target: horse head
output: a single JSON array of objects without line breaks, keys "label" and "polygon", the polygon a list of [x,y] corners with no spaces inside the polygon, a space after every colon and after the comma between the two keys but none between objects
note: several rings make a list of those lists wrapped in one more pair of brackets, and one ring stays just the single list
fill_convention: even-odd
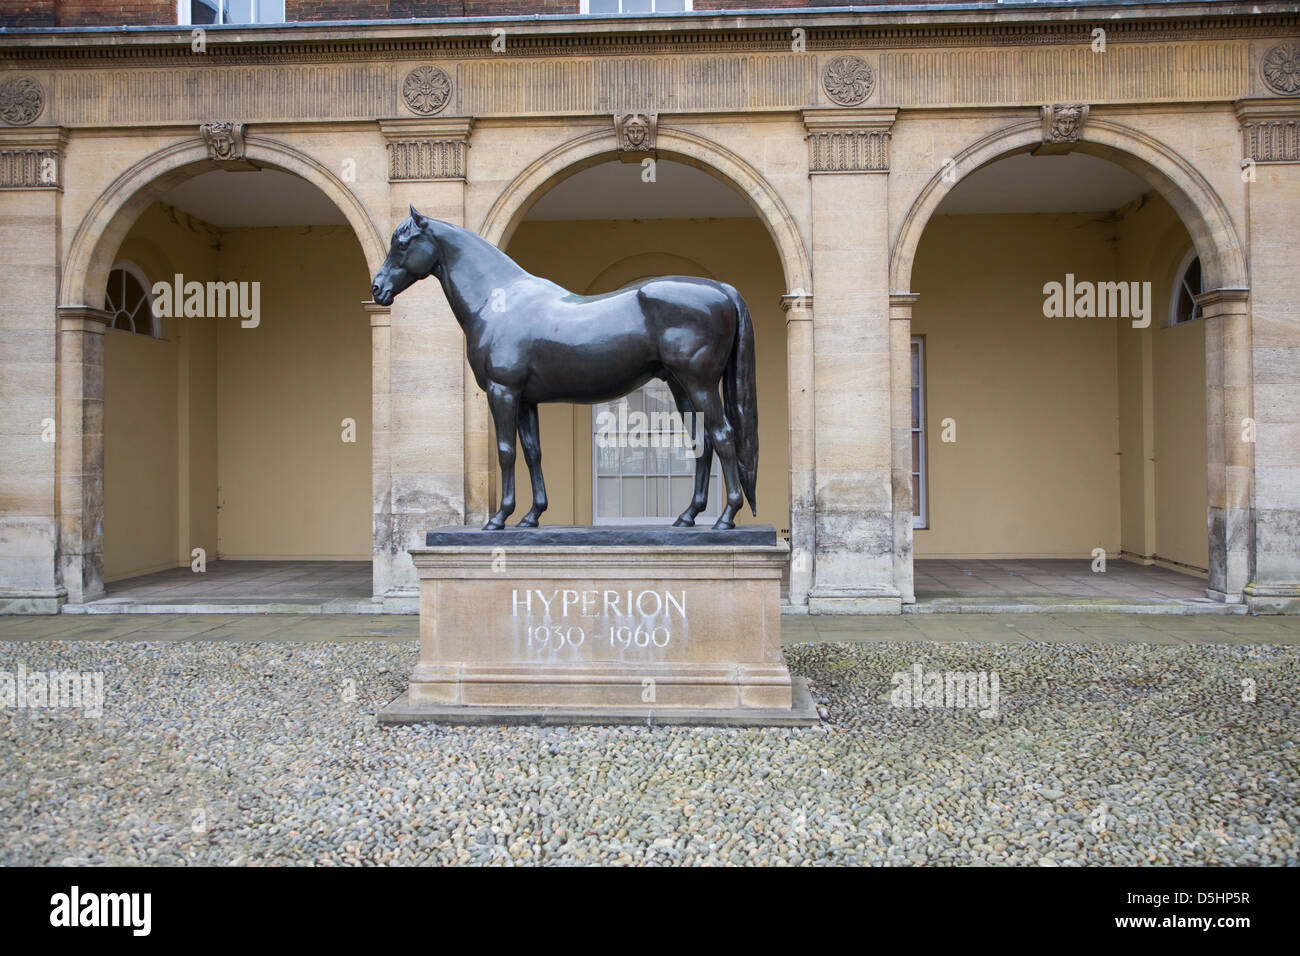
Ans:
[{"label": "horse head", "polygon": [[441,262],[441,253],[428,219],[417,212],[411,204],[409,217],[394,231],[387,258],[375,276],[371,286],[372,301],[383,306],[389,306],[396,296],[416,282],[435,273]]}]

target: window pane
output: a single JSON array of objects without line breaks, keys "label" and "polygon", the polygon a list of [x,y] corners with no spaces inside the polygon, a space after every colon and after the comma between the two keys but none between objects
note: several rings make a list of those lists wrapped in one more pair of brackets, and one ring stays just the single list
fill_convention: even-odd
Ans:
[{"label": "window pane", "polygon": [[216,0],[191,0],[191,7],[190,22],[195,25],[208,24],[213,24],[217,22]]},{"label": "window pane", "polygon": [[256,23],[285,23],[285,0],[257,0]]},{"label": "window pane", "polygon": [[645,485],[645,478],[622,478],[622,507],[621,512],[623,517],[645,517],[644,503]]},{"label": "window pane", "polygon": [[913,514],[918,518],[921,514],[921,484],[919,474],[913,473],[912,479]]},{"label": "window pane", "polygon": [[223,22],[233,24],[245,24],[253,22],[252,9],[252,0],[226,0],[226,15]]},{"label": "window pane", "polygon": [[642,13],[651,12],[652,8],[652,4],[651,0],[623,0],[622,7],[622,12],[627,13]]},{"label": "window pane", "polygon": [[656,12],[680,12],[685,10],[684,0],[655,0],[654,8]]},{"label": "window pane", "polygon": [[912,459],[911,470],[915,473],[919,473],[921,469],[921,445],[919,433],[913,433],[912,438]]},{"label": "window pane", "polygon": [[596,486],[598,509],[598,517],[619,517],[619,479],[602,477],[597,480]]},{"label": "window pane", "polygon": [[619,12],[619,0],[590,0],[589,8],[589,12],[593,14],[600,14],[615,13]]},{"label": "window pane", "polygon": [[669,497],[669,479],[665,477],[652,477],[647,479],[646,492],[647,516],[661,517],[670,515],[671,503]]},{"label": "window pane", "polygon": [[671,506],[672,515],[680,514],[689,506],[693,491],[693,479],[686,477],[672,477],[671,482],[672,495]]}]

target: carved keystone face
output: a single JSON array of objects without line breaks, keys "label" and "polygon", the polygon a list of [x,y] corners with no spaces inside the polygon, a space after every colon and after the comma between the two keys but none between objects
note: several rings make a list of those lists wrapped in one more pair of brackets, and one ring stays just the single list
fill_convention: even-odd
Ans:
[{"label": "carved keystone face", "polygon": [[633,116],[626,121],[625,128],[625,135],[629,145],[633,147],[641,147],[646,143],[648,134],[648,127],[645,121],[639,116]]}]

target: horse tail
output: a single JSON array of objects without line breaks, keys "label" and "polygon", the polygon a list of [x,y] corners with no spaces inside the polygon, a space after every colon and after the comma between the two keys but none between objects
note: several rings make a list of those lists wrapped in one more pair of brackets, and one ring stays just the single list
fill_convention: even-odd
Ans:
[{"label": "horse tail", "polygon": [[736,438],[736,447],[741,484],[752,511],[756,516],[756,500],[755,489],[758,460],[758,435],[754,331],[748,308],[740,294],[732,286],[726,286],[727,294],[735,306],[737,319],[735,336],[729,354],[723,382],[724,412]]}]

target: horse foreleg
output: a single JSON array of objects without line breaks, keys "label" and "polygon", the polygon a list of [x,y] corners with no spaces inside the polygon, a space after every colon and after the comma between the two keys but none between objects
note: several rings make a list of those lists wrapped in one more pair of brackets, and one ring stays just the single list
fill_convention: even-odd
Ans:
[{"label": "horse foreleg", "polygon": [[531,509],[519,522],[520,527],[538,527],[540,515],[547,509],[547,498],[541,464],[541,457],[538,410],[536,403],[524,402],[520,406],[518,430],[519,437],[529,471],[532,491],[533,504]]},{"label": "horse foreleg", "polygon": [[484,525],[484,530],[502,530],[506,520],[515,511],[515,479],[516,437],[519,399],[517,394],[498,384],[491,383],[487,391],[489,404],[496,431],[499,463],[502,477],[500,509]]},{"label": "horse foreleg", "polygon": [[713,445],[706,428],[695,429],[696,413],[689,397],[683,388],[671,378],[665,378],[676,403],[684,426],[693,440],[699,440],[700,444],[691,448],[696,456],[695,478],[692,500],[674,523],[673,527],[693,527],[697,516],[707,509],[710,473],[713,459]]},{"label": "horse foreleg", "polygon": [[695,386],[688,390],[692,403],[704,416],[705,427],[721,462],[726,491],[726,504],[714,525],[714,530],[726,530],[734,528],[734,517],[743,505],[743,493],[740,481],[733,430],[724,415],[722,402],[716,384],[711,387],[704,385]]}]

